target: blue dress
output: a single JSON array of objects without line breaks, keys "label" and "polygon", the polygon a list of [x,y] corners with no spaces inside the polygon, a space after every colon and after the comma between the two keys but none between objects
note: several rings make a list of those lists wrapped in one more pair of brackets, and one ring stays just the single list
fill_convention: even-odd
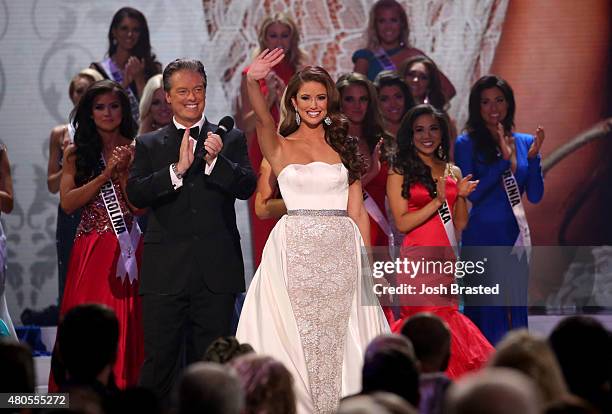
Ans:
[{"label": "blue dress", "polygon": [[[385,69],[381,63],[372,51],[368,49],[360,49],[355,51],[352,57],[352,62],[354,63],[360,58],[368,60],[368,67],[367,76],[370,81],[374,81],[379,72]],[[390,50],[386,50],[387,56],[391,57],[405,48],[399,47]]]},{"label": "blue dress", "polygon": [[[465,298],[465,313],[482,331],[494,346],[508,330],[527,326],[527,282],[528,270],[525,255],[520,258],[510,253],[519,233],[519,229],[502,182],[502,175],[510,166],[510,161],[499,158],[488,164],[481,154],[475,154],[473,141],[467,133],[458,137],[455,146],[455,161],[464,175],[473,174],[473,180],[480,180],[474,192],[468,197],[472,204],[468,224],[462,235],[462,258],[479,260],[484,256],[489,256],[485,276],[487,284],[493,285],[499,282],[503,291],[494,306],[485,306],[493,304],[491,298],[475,297]],[[534,139],[533,135],[512,133],[515,140],[517,164],[514,174],[521,193],[526,193],[530,203],[538,203],[543,195],[544,187],[539,154],[533,160],[526,157]],[[482,284],[483,279],[465,278],[466,284]],[[507,246],[505,248],[487,246]],[[477,249],[469,246],[482,246]]]}]

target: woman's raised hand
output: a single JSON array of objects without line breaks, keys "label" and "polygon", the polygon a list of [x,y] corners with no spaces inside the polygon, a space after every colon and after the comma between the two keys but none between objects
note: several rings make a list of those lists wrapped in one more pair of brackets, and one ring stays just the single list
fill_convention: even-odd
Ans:
[{"label": "woman's raised hand", "polygon": [[498,123],[498,129],[497,127],[498,137],[497,135],[498,140],[498,144],[500,148],[503,159],[508,160],[512,158],[514,147],[514,138],[511,136],[506,134],[503,127],[501,123]]},{"label": "woman's raised hand", "polygon": [[538,126],[536,130],[536,134],[535,135],[534,140],[528,151],[528,158],[532,158],[536,157],[539,153],[543,142],[545,138],[545,134],[544,129],[542,126]]},{"label": "woman's raised hand", "polygon": [[467,198],[475,189],[479,181],[480,180],[471,181],[473,174],[469,174],[458,181],[457,186],[457,195],[461,197]]},{"label": "woman's raised hand", "polygon": [[266,49],[254,59],[249,68],[246,79],[258,81],[265,78],[274,66],[281,62],[285,55],[283,49],[279,48],[272,50]]}]

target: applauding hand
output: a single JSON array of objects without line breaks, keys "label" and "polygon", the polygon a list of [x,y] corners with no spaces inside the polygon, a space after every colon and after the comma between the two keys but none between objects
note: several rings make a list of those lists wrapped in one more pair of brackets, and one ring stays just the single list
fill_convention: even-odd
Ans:
[{"label": "applauding hand", "polygon": [[471,181],[471,178],[474,176],[471,174],[466,175],[468,176],[461,178],[457,184],[457,196],[467,198],[475,189],[479,181],[480,180]]},{"label": "applauding hand", "polygon": [[511,135],[507,135],[501,123],[498,123],[497,134],[498,143],[501,153],[503,159],[511,161],[511,170],[514,172],[516,169],[516,157],[514,137]]},{"label": "applauding hand", "polygon": [[219,135],[209,132],[208,131],[206,140],[204,142],[204,146],[206,150],[205,160],[209,166],[217,156],[223,147],[223,143]]},{"label": "applauding hand", "polygon": [[134,56],[130,56],[125,66],[124,71],[124,81],[125,85],[122,86],[127,87],[131,82],[139,78],[144,76],[144,59],[140,59]]},{"label": "applauding hand", "polygon": [[544,129],[542,126],[538,126],[536,130],[536,132],[533,143],[532,144],[529,149],[528,154],[528,158],[535,158],[538,154],[545,138],[545,134]]},{"label": "applauding hand", "polygon": [[261,79],[265,79],[266,77],[273,67],[282,61],[285,55],[283,49],[277,48],[272,51],[266,49],[254,59],[249,68],[246,79],[258,81]]},{"label": "applauding hand", "polygon": [[176,166],[179,174],[182,175],[187,171],[192,164],[194,160],[194,142],[190,138],[190,129],[186,127],[181,143],[179,153],[179,160]]},{"label": "applauding hand", "polygon": [[446,181],[444,176],[440,176],[436,181],[436,199],[440,204],[441,205],[445,203],[446,201],[445,189],[446,185]]},{"label": "applauding hand", "polygon": [[112,156],[117,158],[116,172],[121,173],[127,171],[133,160],[133,153],[134,149],[129,145],[122,146],[118,146],[114,148]]}]

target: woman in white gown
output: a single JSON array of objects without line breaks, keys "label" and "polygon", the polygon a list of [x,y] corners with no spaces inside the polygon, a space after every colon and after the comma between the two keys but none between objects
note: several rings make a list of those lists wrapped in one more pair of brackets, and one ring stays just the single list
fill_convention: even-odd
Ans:
[{"label": "woman in white gown", "polygon": [[334,413],[340,397],[360,391],[363,353],[370,340],[389,329],[381,309],[372,293],[370,281],[361,272],[361,247],[369,241],[369,221],[363,205],[360,178],[364,162],[357,150],[357,141],[347,136],[348,122],[338,111],[338,94],[328,73],[320,67],[308,67],[295,74],[288,84],[282,104],[286,113],[278,133],[258,84],[283,57],[281,48],[270,52],[266,50],[254,60],[247,75],[247,91],[255,113],[258,140],[264,156],[269,162],[278,181],[288,212],[276,225],[268,239],[262,255],[262,260],[248,291],[237,332],[240,341],[250,343],[258,353],[271,355],[283,362],[293,374],[299,413]]}]

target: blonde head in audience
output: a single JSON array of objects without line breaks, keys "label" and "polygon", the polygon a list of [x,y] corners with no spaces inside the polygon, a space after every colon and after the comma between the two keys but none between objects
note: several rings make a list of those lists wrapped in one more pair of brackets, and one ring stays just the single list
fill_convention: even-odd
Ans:
[{"label": "blonde head in audience", "polygon": [[497,344],[496,351],[489,362],[489,366],[513,368],[522,372],[532,379],[538,388],[541,404],[547,404],[559,398],[568,392],[560,366],[551,348],[545,340],[532,335],[525,329],[509,331],[509,333]]},{"label": "blonde head in audience", "polygon": [[232,360],[230,364],[238,374],[245,394],[246,406],[244,414],[296,414],[296,400],[293,389],[293,379],[291,374],[283,364],[271,357],[252,354],[247,354]]}]

